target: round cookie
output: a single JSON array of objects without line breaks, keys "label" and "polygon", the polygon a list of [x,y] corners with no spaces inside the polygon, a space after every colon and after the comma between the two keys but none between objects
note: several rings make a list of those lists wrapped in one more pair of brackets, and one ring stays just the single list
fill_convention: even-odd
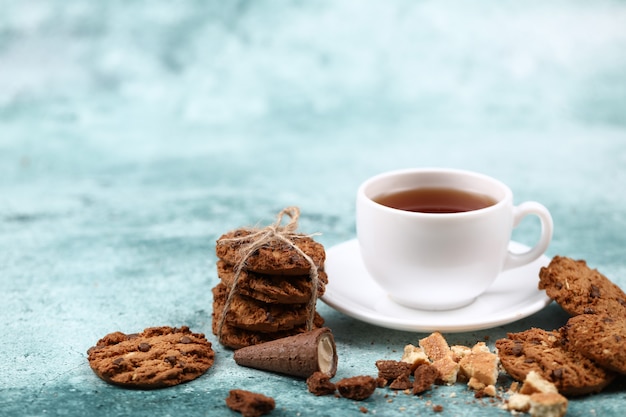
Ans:
[{"label": "round cookie", "polygon": [[561,394],[568,396],[573,396],[599,392],[613,380],[614,374],[604,369],[579,353],[565,349],[559,333],[536,328],[531,329],[518,333],[509,333],[507,338],[496,340],[496,346],[501,364],[510,376],[519,381],[524,381],[529,371],[534,371],[555,385]]},{"label": "round cookie", "polygon": [[[310,263],[296,250],[285,242],[275,239],[253,252],[245,261],[245,270],[263,274],[280,275],[307,275],[311,269]],[[250,237],[255,231],[244,229],[238,229],[222,235],[217,241],[216,248],[216,256],[231,265],[237,265],[241,262],[246,250],[245,246],[254,240]],[[306,235],[290,235],[290,241],[313,260],[314,265],[321,270],[325,259],[325,251],[323,246]]]},{"label": "round cookie", "polygon": [[[308,303],[312,295],[312,283],[309,275],[295,275],[291,276],[279,275],[266,275],[242,270],[237,281],[237,289],[239,293],[263,302],[269,303],[292,304],[303,304]],[[230,289],[234,281],[235,273],[233,266],[221,260],[217,260],[217,267],[218,275],[222,282]],[[317,297],[321,296],[325,291],[325,285],[328,281],[327,274],[321,270],[317,272],[319,279],[318,284]]]},{"label": "round cookie", "polygon": [[591,314],[586,314],[570,318],[567,323],[561,330],[564,339],[568,348],[578,352],[602,366],[610,370],[626,374],[626,321],[623,317],[619,319]]},{"label": "round cookie", "polygon": [[590,269],[584,260],[575,260],[565,257],[555,256],[548,266],[541,268],[539,274],[539,289],[545,290],[548,296],[553,299],[567,312],[573,316],[581,314],[603,314],[615,317],[626,317],[626,294],[605,276],[595,269]]},{"label": "round cookie", "polygon": [[[263,332],[267,333],[288,330],[306,322],[308,315],[306,305],[296,304],[291,305],[271,304],[264,303],[248,297],[236,294],[232,298],[230,306],[226,314],[225,321],[231,325],[245,330]],[[214,298],[213,305],[213,310],[218,320],[221,316],[228,296],[229,290],[224,284],[220,283],[212,289]]]},{"label": "round cookie", "polygon": [[88,350],[88,361],[93,371],[106,382],[128,388],[145,389],[152,389],[168,387],[193,380],[207,371],[214,364],[214,354],[211,343],[200,333],[192,333],[187,326],[176,328],[165,326],[148,328],[138,334],[125,334],[121,332],[110,333],[98,341],[96,345]]},{"label": "round cookie", "polygon": [[[232,326],[225,322],[222,329],[222,334],[219,340],[222,345],[232,349],[237,349],[278,339],[299,334],[307,331],[306,325],[304,324],[295,327],[289,330],[272,333],[256,332],[242,329]],[[212,316],[212,330],[213,334],[218,335],[219,317],[213,311]],[[316,311],[313,325],[313,329],[323,328],[324,320]]]}]

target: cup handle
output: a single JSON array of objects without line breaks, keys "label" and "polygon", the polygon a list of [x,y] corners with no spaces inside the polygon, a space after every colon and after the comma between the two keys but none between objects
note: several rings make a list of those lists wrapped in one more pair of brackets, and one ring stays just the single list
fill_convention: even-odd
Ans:
[{"label": "cup handle", "polygon": [[509,250],[503,266],[503,270],[514,268],[530,263],[540,257],[547,249],[553,234],[553,220],[547,208],[539,203],[530,201],[522,203],[514,208],[513,219],[513,228],[517,227],[523,218],[528,215],[535,215],[540,218],[541,226],[541,235],[539,240],[535,246],[527,251],[522,253],[513,253]]}]

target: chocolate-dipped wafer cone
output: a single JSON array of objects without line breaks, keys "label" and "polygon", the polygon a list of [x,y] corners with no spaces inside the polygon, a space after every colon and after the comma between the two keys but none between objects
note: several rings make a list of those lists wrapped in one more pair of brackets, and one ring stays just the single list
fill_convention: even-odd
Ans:
[{"label": "chocolate-dipped wafer cone", "polygon": [[315,372],[319,371],[333,377],[337,369],[337,356],[335,343],[331,330],[325,327],[304,333],[238,349],[234,354],[234,359],[238,365],[300,377],[307,378]]}]

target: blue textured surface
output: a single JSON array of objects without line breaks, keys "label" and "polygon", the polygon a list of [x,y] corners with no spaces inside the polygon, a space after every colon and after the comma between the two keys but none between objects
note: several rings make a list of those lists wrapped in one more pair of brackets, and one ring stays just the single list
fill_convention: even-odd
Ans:
[{"label": "blue textured surface", "polygon": [[[487,400],[478,400],[462,385],[438,388],[429,399],[379,391],[365,403],[308,394],[302,381],[238,367],[210,333],[211,291],[216,282],[214,242],[219,235],[236,227],[272,222],[278,210],[293,204],[302,208],[301,231],[322,233],[318,240],[328,247],[354,237],[354,194],[360,181],[383,170],[419,166],[445,166],[477,170],[509,183],[518,202],[535,198],[552,210],[556,232],[548,254],[583,258],[626,289],[626,3],[615,1],[512,2],[358,1],[321,2],[167,1],[0,1],[0,416],[175,416],[235,415],[223,403],[229,389],[242,387],[276,397],[276,416],[358,416],[360,405],[379,416],[432,415],[428,400],[444,406],[444,415],[509,415]],[[187,325],[208,335],[216,350],[216,365],[201,379],[177,387],[151,392],[120,390],[97,379],[86,362],[86,350],[105,334],[117,330],[131,333],[155,325]],[[320,303],[319,308],[339,343],[339,377],[374,373],[376,359],[400,357],[403,346],[425,335],[373,327],[343,315]],[[556,328],[567,318],[554,303],[537,314],[513,324],[484,331],[446,335],[452,343],[469,344],[533,326]],[[621,416],[626,398],[623,381],[602,394],[571,401],[568,416]],[[523,224],[514,239],[532,244],[533,224]]]}]

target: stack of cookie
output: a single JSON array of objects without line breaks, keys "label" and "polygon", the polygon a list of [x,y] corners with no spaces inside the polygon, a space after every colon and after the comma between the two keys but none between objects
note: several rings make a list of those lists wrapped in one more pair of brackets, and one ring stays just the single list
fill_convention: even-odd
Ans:
[{"label": "stack of cookie", "polygon": [[496,342],[502,366],[514,378],[521,381],[533,370],[556,386],[561,394],[568,396],[583,395],[599,392],[611,383],[618,373],[626,376],[626,295],[623,290],[598,271],[588,267],[585,261],[555,255],[548,266],[541,268],[539,276],[539,287],[571,316],[565,325],[553,331],[536,328],[517,333],[511,333]]},{"label": "stack of cookie", "polygon": [[[213,299],[212,330],[218,337],[221,344],[234,349],[257,344],[297,334],[307,330],[307,321],[313,318],[313,328],[323,327],[323,318],[314,310],[316,298],[324,293],[327,276],[323,270],[325,255],[324,247],[307,236],[294,233],[284,233],[276,239],[254,229],[238,229],[225,234],[218,239],[216,247],[218,276],[221,281],[212,289]],[[317,281],[317,291],[313,291],[315,281]],[[261,238],[263,244],[257,244]]]}]

